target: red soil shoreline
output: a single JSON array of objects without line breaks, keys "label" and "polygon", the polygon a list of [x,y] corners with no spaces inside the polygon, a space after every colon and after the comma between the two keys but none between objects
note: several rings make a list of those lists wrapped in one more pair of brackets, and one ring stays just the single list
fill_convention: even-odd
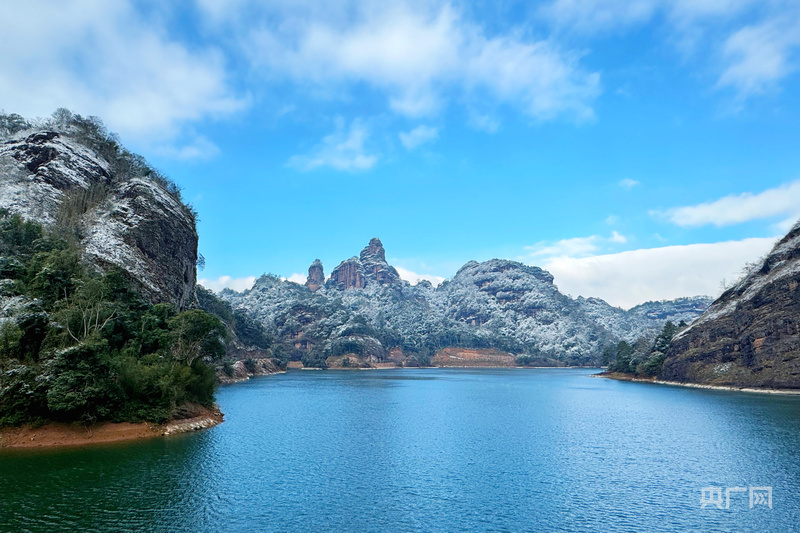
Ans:
[{"label": "red soil shoreline", "polygon": [[173,421],[160,425],[145,423],[115,423],[109,422],[97,424],[87,428],[79,424],[50,423],[38,428],[26,426],[0,429],[0,448],[40,448],[81,446],[95,444],[129,441],[187,432],[213,427],[223,421],[223,414],[215,407],[211,409],[204,409],[195,417]]}]

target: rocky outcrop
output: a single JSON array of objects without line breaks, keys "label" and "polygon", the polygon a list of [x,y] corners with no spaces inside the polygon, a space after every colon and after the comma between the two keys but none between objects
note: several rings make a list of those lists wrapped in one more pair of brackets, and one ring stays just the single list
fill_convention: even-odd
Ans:
[{"label": "rocky outcrop", "polygon": [[379,238],[373,238],[361,252],[359,257],[353,257],[343,262],[334,269],[328,282],[329,286],[339,290],[360,289],[368,285],[389,286],[396,285],[402,282],[396,269],[386,262],[384,248]]},{"label": "rocky outcrop", "polygon": [[365,277],[369,280],[381,285],[392,285],[400,282],[400,277],[395,268],[388,264],[385,257],[385,251],[381,241],[377,238],[372,238],[367,246],[360,252],[360,260]]},{"label": "rocky outcrop", "polygon": [[327,286],[340,290],[359,289],[366,287],[366,280],[361,262],[357,257],[353,257],[340,263],[332,272],[327,284]]},{"label": "rocky outcrop", "polygon": [[307,279],[305,286],[307,287],[313,292],[324,286],[325,281],[323,265],[319,259],[317,259],[309,266]]},{"label": "rocky outcrop", "polygon": [[249,380],[251,377],[277,374],[285,371],[279,367],[272,358],[257,358],[255,359],[248,359],[238,360],[217,370],[217,380],[223,384],[231,384]]},{"label": "rocky outcrop", "polygon": [[197,239],[194,216],[174,192],[170,192],[162,182],[145,175],[133,176],[122,169],[119,160],[112,163],[68,134],[54,131],[41,131],[4,141],[0,146],[0,207],[47,226],[59,226],[75,232],[81,242],[85,259],[99,268],[118,267],[127,272],[152,302],[172,302],[181,309],[191,305],[196,278]]},{"label": "rocky outcrop", "polygon": [[723,293],[700,318],[674,338],[667,352],[659,379],[671,381],[724,386],[774,388],[800,388],[800,224],[796,224],[790,231],[759,264],[734,286]]}]

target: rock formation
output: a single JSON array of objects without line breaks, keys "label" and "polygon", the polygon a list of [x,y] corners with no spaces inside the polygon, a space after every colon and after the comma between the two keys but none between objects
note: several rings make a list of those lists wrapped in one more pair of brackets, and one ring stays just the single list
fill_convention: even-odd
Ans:
[{"label": "rock formation", "polygon": [[385,251],[381,241],[377,238],[372,238],[367,246],[360,252],[360,259],[365,277],[370,280],[382,285],[391,285],[400,281],[400,277],[395,268],[388,264],[385,257]]},{"label": "rock formation", "polygon": [[672,381],[744,387],[800,388],[800,222],[789,232],[760,263],[735,285],[726,291],[688,328],[677,335],[670,344],[659,378]]},{"label": "rock formation", "polygon": [[323,265],[319,259],[317,259],[309,266],[307,280],[305,284],[312,292],[317,291],[320,287],[324,286],[325,281]]},{"label": "rock formation", "polygon": [[328,283],[331,287],[341,290],[364,288],[368,285],[394,285],[401,281],[396,269],[387,263],[385,257],[385,251],[381,242],[378,238],[373,238],[361,252],[359,257],[353,257],[343,262],[335,268]]},{"label": "rock formation", "polygon": [[23,136],[6,140],[0,144],[0,207],[47,226],[57,225],[75,232],[81,243],[85,259],[101,269],[114,266],[125,270],[152,302],[171,302],[183,309],[191,304],[196,279],[197,237],[194,217],[190,209],[181,202],[176,192],[167,190],[165,184],[146,175],[133,175],[120,169],[120,161],[110,162],[96,151],[66,133],[54,131],[40,131]]},{"label": "rock formation", "polygon": [[361,262],[357,257],[353,257],[340,263],[332,272],[327,285],[339,290],[356,289],[360,289],[366,287],[366,280],[364,276],[363,269]]}]

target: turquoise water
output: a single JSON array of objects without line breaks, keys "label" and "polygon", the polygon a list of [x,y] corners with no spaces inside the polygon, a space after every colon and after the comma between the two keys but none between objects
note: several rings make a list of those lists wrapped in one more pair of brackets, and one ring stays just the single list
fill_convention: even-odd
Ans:
[{"label": "turquoise water", "polygon": [[[800,522],[800,398],[711,391],[619,382],[588,377],[593,371],[578,369],[485,369],[479,370],[429,369],[419,370],[292,372],[222,388],[217,397],[227,422],[206,432],[147,441],[67,450],[0,452],[0,531],[370,531],[381,532],[404,531],[796,531]],[[729,509],[700,508],[701,487],[771,486],[774,505],[749,507],[749,492],[731,492]]]}]

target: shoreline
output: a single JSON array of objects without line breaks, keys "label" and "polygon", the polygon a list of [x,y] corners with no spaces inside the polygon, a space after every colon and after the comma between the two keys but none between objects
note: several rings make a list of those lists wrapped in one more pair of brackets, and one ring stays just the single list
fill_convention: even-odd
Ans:
[{"label": "shoreline", "polygon": [[224,416],[216,405],[211,409],[205,409],[197,416],[168,422],[164,424],[153,424],[145,422],[136,423],[124,422],[104,422],[90,427],[74,424],[53,422],[37,428],[25,426],[0,429],[0,450],[7,449],[57,448],[82,447],[87,445],[117,443],[192,432],[213,427],[223,422]]},{"label": "shoreline", "polygon": [[645,383],[668,386],[675,386],[679,387],[732,392],[738,392],[779,395],[792,396],[800,396],[800,389],[777,389],[727,386],[689,383],[661,380],[654,378],[638,378],[627,374],[617,373],[597,373],[589,377],[601,378],[641,383]]}]

